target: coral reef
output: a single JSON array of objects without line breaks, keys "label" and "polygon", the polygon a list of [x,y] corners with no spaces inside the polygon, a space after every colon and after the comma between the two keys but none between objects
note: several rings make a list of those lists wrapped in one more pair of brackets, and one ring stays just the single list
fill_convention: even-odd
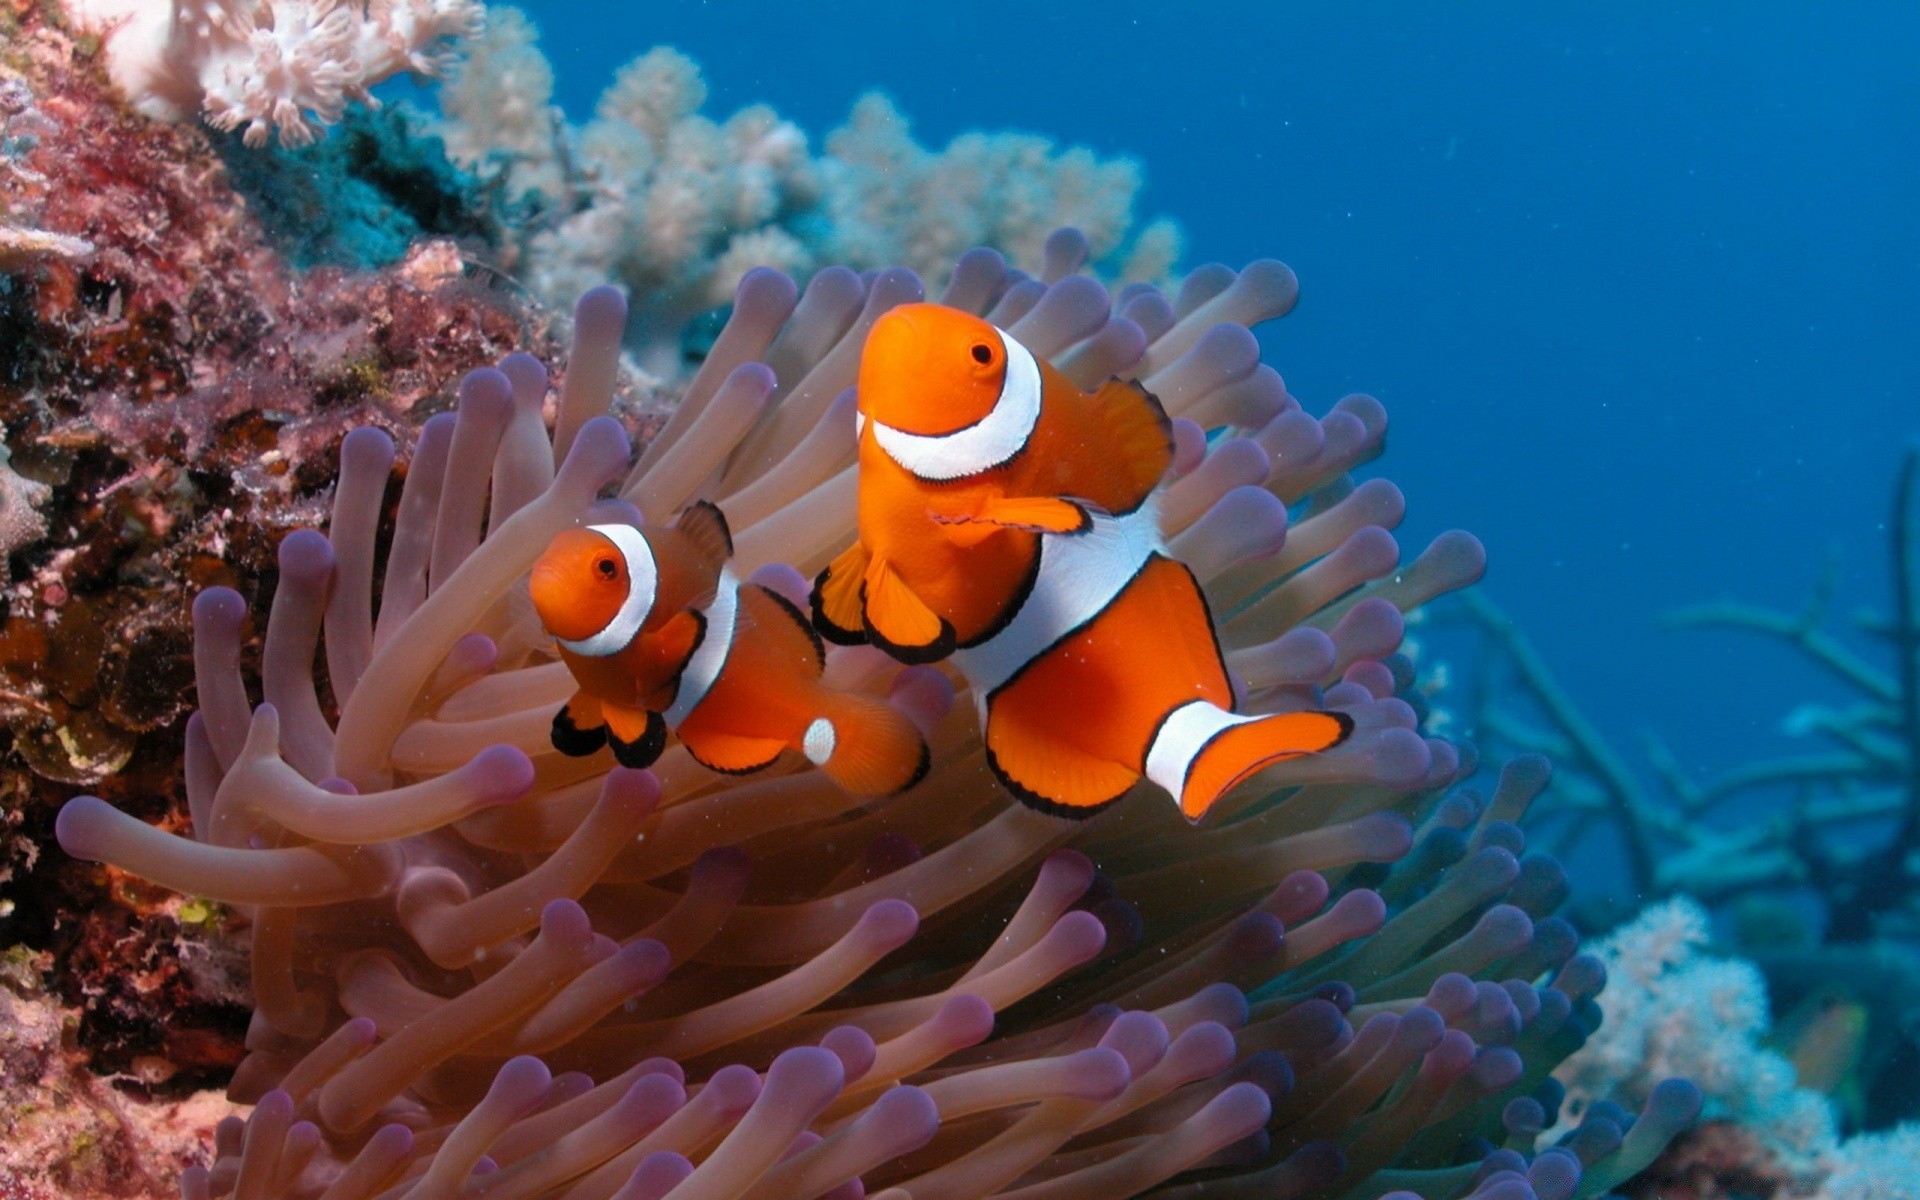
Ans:
[{"label": "coral reef", "polygon": [[478,0],[94,0],[67,0],[68,11],[80,29],[103,38],[107,71],[124,96],[146,116],[180,122],[200,115],[219,130],[241,129],[247,146],[262,146],[275,134],[285,146],[313,143],[321,126],[338,122],[348,101],[372,102],[369,88],[402,72],[432,77],[446,68],[451,41],[476,33],[485,13]]},{"label": "coral reef", "polygon": [[764,106],[749,106],[721,123],[700,114],[708,92],[695,63],[670,47],[651,50],[624,67],[602,96],[591,122],[571,128],[552,105],[553,71],[536,47],[534,26],[517,10],[500,8],[440,92],[444,139],[453,158],[491,178],[505,204],[530,209],[510,223],[506,267],[552,304],[564,304],[592,285],[621,282],[635,299],[629,341],[645,367],[668,379],[680,372],[683,329],[692,316],[725,304],[744,273],[761,265],[799,274],[833,262],[868,271],[905,265],[938,290],[954,257],[975,244],[999,249],[1025,271],[1051,282],[1081,265],[1066,247],[1049,253],[1045,239],[1058,227],[1075,227],[1108,277],[1124,281],[1164,279],[1178,256],[1179,235],[1169,221],[1154,222],[1128,241],[1140,171],[1129,159],[1102,160],[1084,147],[1060,151],[1039,135],[968,133],[937,154],[916,144],[892,102],[875,93],[859,100],[847,125],[827,135],[824,155],[810,155],[806,134]]},{"label": "coral reef", "polygon": [[1708,957],[1700,952],[1709,943],[1709,914],[1695,901],[1680,897],[1652,907],[1602,942],[1595,952],[1608,969],[1607,1021],[1555,1074],[1568,1088],[1568,1114],[1578,1114],[1597,1101],[1645,1097],[1660,1080],[1676,1075],[1690,1079],[1703,1089],[1706,1119],[1728,1121],[1758,1138],[1763,1153],[1796,1174],[1810,1174],[1837,1143],[1833,1117],[1824,1097],[1797,1086],[1793,1063],[1760,1045],[1770,1025],[1765,987],[1759,972],[1743,960]]},{"label": "coral reef", "polygon": [[304,147],[248,149],[232,136],[216,140],[234,188],[249,202],[271,244],[297,268],[328,265],[369,269],[400,262],[423,237],[453,239],[466,255],[490,255],[499,231],[488,213],[476,181],[449,162],[438,139],[419,133],[420,117],[404,104],[375,110],[355,104],[326,138]]},{"label": "coral reef", "polygon": [[0,439],[0,560],[37,542],[48,533],[48,523],[42,511],[52,492],[47,485],[21,476],[11,467],[11,452]]},{"label": "coral reef", "polygon": [[1600,1104],[1646,1096],[1671,1073],[1697,1082],[1704,1094],[1703,1122],[1683,1135],[1628,1189],[1633,1194],[1676,1200],[1717,1200],[1742,1196],[1798,1196],[1895,1200],[1920,1194],[1920,1123],[1841,1139],[1828,1097],[1795,1082],[1807,1066],[1798,1047],[1793,1062],[1771,1048],[1767,992],[1759,970],[1747,960],[1709,956],[1709,916],[1698,902],[1681,896],[1655,905],[1605,939],[1594,952],[1608,970],[1607,1021],[1554,1072],[1567,1089],[1564,1112],[1569,1119]]},{"label": "coral reef", "polygon": [[1909,1124],[1882,1133],[1864,1134],[1849,1140],[1836,1155],[1832,1171],[1822,1183],[1813,1200],[1915,1200],[1920,1197],[1920,1124]]},{"label": "coral reef", "polygon": [[1916,459],[1908,455],[1901,466],[1887,530],[1894,616],[1858,616],[1854,632],[1886,648],[1892,662],[1881,667],[1828,625],[1832,580],[1824,581],[1803,613],[1782,613],[1734,602],[1695,606],[1668,616],[1671,626],[1756,632],[1792,646],[1854,695],[1845,704],[1803,704],[1784,721],[1787,734],[1829,743],[1789,756],[1762,758],[1706,782],[1691,779],[1661,740],[1648,738],[1644,772],[1599,731],[1518,626],[1484,594],[1466,594],[1439,610],[1436,624],[1470,628],[1479,646],[1463,655],[1465,681],[1446,695],[1471,735],[1492,753],[1543,752],[1559,765],[1552,785],[1530,818],[1530,831],[1544,847],[1571,856],[1617,845],[1630,876],[1625,887],[1575,901],[1585,926],[1604,927],[1621,921],[1626,897],[1695,896],[1723,913],[1733,949],[1762,970],[1773,1008],[1789,1015],[1811,1004],[1839,1004],[1856,1011],[1862,1030],[1843,1048],[1828,1038],[1824,1054],[1844,1053],[1851,1062],[1814,1064],[1812,1083],[1838,1103],[1849,1127],[1920,1118],[1920,1096],[1910,1084],[1920,1060],[1920,973],[1912,949],[1920,924],[1920,784],[1912,773],[1920,753],[1920,692],[1911,539]]},{"label": "coral reef", "polygon": [[0,1082],[6,1100],[0,1107],[0,1194],[25,1200],[47,1197],[169,1200],[179,1194],[175,1176],[199,1157],[214,1127],[230,1107],[216,1091],[176,1100],[144,1096],[146,1080],[164,1075],[173,1065],[161,1057],[138,1062],[125,1090],[93,1075],[68,1044],[67,1034],[76,1014],[39,987],[46,964],[36,955],[15,950],[0,959]]},{"label": "coral reef", "polygon": [[[1564,1200],[1616,1188],[1692,1119],[1699,1097],[1687,1084],[1656,1085],[1641,1116],[1598,1103],[1553,1147],[1554,1067],[1596,1026],[1603,970],[1557,916],[1565,873],[1518,831],[1540,773],[1522,763],[1487,800],[1456,787],[1472,756],[1423,734],[1399,645],[1404,613],[1479,576],[1478,543],[1453,533],[1404,566],[1391,533],[1405,506],[1392,485],[1349,475],[1381,450],[1385,414],[1366,396],[1303,412],[1245,329],[1291,307],[1294,280],[1279,264],[1197,270],[1170,296],[1138,284],[1111,294],[1077,270],[1108,251],[1133,175],[1034,141],[949,148],[956,169],[1032,185],[970,227],[1027,256],[1036,279],[987,249],[933,262],[971,232],[879,228],[943,171],[878,104],[863,105],[845,176],[763,109],[718,126],[700,120],[685,60],[658,54],[616,84],[608,139],[660,136],[671,162],[640,177],[659,248],[639,341],[679,348],[689,314],[729,298],[728,314],[664,422],[621,374],[624,304],[603,288],[581,302],[565,377],[547,378],[548,329],[441,241],[376,274],[290,270],[197,128],[149,126],[113,109],[75,42],[34,6],[8,1],[7,223],[22,234],[0,280],[0,412],[23,473],[49,483],[49,537],[17,554],[0,652],[9,745],[33,770],[7,773],[8,936],[33,943],[22,1022],[72,1021],[67,1057],[10,1059],[9,1096],[85,1059],[121,1095],[176,1095],[231,1068],[230,1097],[255,1107],[217,1122],[185,1195],[366,1197],[401,1179],[414,1195],[831,1196],[1112,1195],[1329,1195]],[[1207,583],[1250,704],[1339,706],[1360,730],[1338,753],[1277,768],[1196,832],[1156,798],[1074,825],[1015,807],[991,783],[964,703],[935,732],[935,771],[902,798],[857,802],[808,772],[722,779],[671,751],[653,774],[553,756],[545,732],[563,681],[524,599],[524,570],[555,528],[717,498],[735,523],[743,572],[790,591],[851,533],[851,373],[873,317],[928,290],[911,271],[823,269],[801,290],[734,234],[786,232],[818,264],[840,219],[848,253],[923,256],[946,300],[1006,326],[1080,382],[1138,376],[1179,416],[1180,457],[1161,510],[1174,547]],[[129,1157],[118,1175],[8,1178],[18,1194],[133,1193],[165,1170]],[[836,682],[881,691],[896,669],[870,650],[835,650]],[[99,792],[62,810],[60,840],[96,868],[48,852],[49,799],[80,783]],[[1044,234],[1054,210],[1079,205],[1094,232]],[[901,191],[852,182],[899,160]],[[597,205],[567,194],[542,233]],[[243,954],[252,1018],[236,1006]]]},{"label": "coral reef", "polygon": [[[1452,532],[1404,566],[1390,532],[1404,506],[1391,484],[1348,477],[1380,449],[1385,417],[1374,400],[1351,396],[1317,419],[1290,398],[1244,327],[1290,308],[1295,283],[1278,263],[1198,271],[1173,299],[1143,287],[1114,300],[1085,275],[1031,289],[991,250],[964,255],[943,298],[999,322],[1078,380],[1136,375],[1179,417],[1180,456],[1160,510],[1173,547],[1210,587],[1236,679],[1256,708],[1324,703],[1352,714],[1359,732],[1336,752],[1275,767],[1196,832],[1162,799],[1140,796],[1082,824],[1014,806],[985,773],[970,704],[957,704],[935,733],[933,773],[903,797],[861,802],[806,770],[740,781],[705,771],[675,747],[648,773],[552,754],[546,730],[572,685],[527,611],[523,576],[552,535],[592,512],[613,520],[714,498],[733,518],[737,569],[791,594],[852,534],[852,374],[866,325],[924,290],[912,272],[822,271],[804,291],[770,270],[747,274],[711,354],[636,464],[606,410],[624,316],[617,292],[587,293],[549,439],[546,373],[525,354],[466,377],[458,410],[423,427],[387,538],[379,535],[394,442],[372,429],[348,435],[326,530],[285,537],[255,704],[240,669],[243,601],[216,587],[194,604],[198,711],[186,730],[191,838],[153,828],[91,797],[69,803],[58,826],[66,850],[235,907],[250,918],[255,1019],[230,1093],[254,1112],[221,1125],[210,1165],[187,1174],[186,1194],[370,1196],[400,1178],[425,1195],[856,1195],[1025,1197],[1135,1194],[1198,1167],[1167,1195],[1598,1196],[1643,1167],[1699,1107],[1690,1084],[1655,1086],[1640,1117],[1595,1105],[1564,1145],[1533,1152],[1553,1102],[1546,1074],[1595,1024],[1603,970],[1552,912],[1567,890],[1557,863],[1526,851],[1516,821],[1545,779],[1536,765],[1516,765],[1490,800],[1447,788],[1469,765],[1450,744],[1421,737],[1394,657],[1405,611],[1479,577],[1479,544]],[[828,671],[846,685],[885,690],[898,667],[866,647],[834,650]]]},{"label": "coral reef", "polygon": [[[9,908],[0,915],[0,946],[23,942],[51,952],[49,991],[78,1012],[74,1044],[102,1073],[126,1073],[135,1058],[172,1057],[180,1069],[168,1088],[190,1088],[232,1069],[246,1017],[233,998],[174,968],[181,943],[224,945],[224,918],[182,922],[152,888],[101,886],[96,874],[47,853],[55,808],[83,784],[155,820],[186,823],[178,752],[193,682],[188,604],[201,588],[221,582],[242,586],[263,628],[278,538],[325,513],[343,431],[372,422],[408,440],[465,371],[520,345],[548,348],[547,319],[444,241],[414,243],[403,261],[380,273],[296,272],[268,239],[204,129],[142,120],[118,104],[84,46],[35,3],[0,4],[0,225],[48,249],[0,259],[0,422],[12,456],[0,478],[0,520],[12,551],[0,635],[0,875]],[[620,408],[640,427],[635,407],[652,399],[622,384]]]},{"label": "coral reef", "polygon": [[[1683,889],[1711,902],[1804,888],[1820,901],[1823,940],[1845,943],[1920,935],[1920,709],[1920,612],[1912,550],[1914,494],[1920,458],[1909,453],[1900,466],[1887,532],[1892,591],[1890,615],[1861,615],[1854,630],[1887,646],[1891,664],[1879,667],[1825,627],[1833,580],[1824,581],[1802,613],[1783,613],[1734,602],[1682,608],[1665,619],[1668,627],[1732,629],[1758,633],[1792,646],[1854,696],[1847,704],[1803,704],[1783,721],[1789,736],[1824,739],[1829,747],[1787,757],[1755,761],[1707,783],[1690,778],[1658,740],[1648,746],[1649,762],[1667,794],[1646,787],[1619,751],[1608,745],[1511,620],[1483,597],[1468,597],[1457,608],[1486,635],[1499,661],[1487,669],[1511,674],[1511,687],[1490,679],[1477,684],[1471,726],[1498,745],[1552,752],[1564,769],[1537,818],[1557,822],[1556,845],[1571,845],[1597,824],[1610,828],[1625,849],[1635,894],[1654,897]],[[1713,818],[1734,808],[1779,800],[1777,816],[1730,826]]]}]

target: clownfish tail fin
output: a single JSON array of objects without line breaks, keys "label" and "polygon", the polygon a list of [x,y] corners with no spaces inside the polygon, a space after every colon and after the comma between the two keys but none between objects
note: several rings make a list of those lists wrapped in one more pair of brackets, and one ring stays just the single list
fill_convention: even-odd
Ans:
[{"label": "clownfish tail fin", "polygon": [[884,699],[860,693],[825,692],[817,715],[805,731],[800,749],[810,761],[850,795],[883,796],[905,791],[924,777],[930,766],[929,750],[923,736],[906,714]]},{"label": "clownfish tail fin", "polygon": [[1151,744],[1146,762],[1148,777],[1173,794],[1189,821],[1199,821],[1225,793],[1269,765],[1336,747],[1353,732],[1353,720],[1344,713],[1312,710],[1263,716],[1240,716],[1205,701],[1194,701],[1173,710],[1163,721]]}]

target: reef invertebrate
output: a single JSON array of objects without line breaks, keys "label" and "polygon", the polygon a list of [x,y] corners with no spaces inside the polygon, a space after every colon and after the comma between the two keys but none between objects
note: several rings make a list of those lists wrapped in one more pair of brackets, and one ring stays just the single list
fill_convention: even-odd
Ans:
[{"label": "reef invertebrate", "polygon": [[1696,902],[1681,897],[1653,907],[1606,939],[1595,952],[1609,966],[1609,1019],[1597,1035],[1556,1072],[1569,1091],[1569,1112],[1577,1112],[1594,1102],[1643,1096],[1660,1080],[1675,1074],[1696,1081],[1706,1097],[1705,1117],[1729,1120],[1749,1131],[1792,1172],[1806,1176],[1837,1143],[1833,1115],[1819,1094],[1796,1086],[1793,1065],[1760,1044],[1769,1024],[1765,986],[1752,964],[1703,955],[1709,932],[1709,916]]},{"label": "reef invertebrate", "polygon": [[[1822,581],[1805,610],[1796,614],[1733,601],[1689,606],[1663,618],[1670,628],[1739,630],[1788,645],[1851,695],[1844,704],[1807,703],[1786,716],[1782,725],[1790,736],[1821,739],[1826,745],[1797,754],[1758,759],[1710,780],[1693,779],[1663,742],[1649,743],[1650,764],[1663,788],[1648,787],[1584,715],[1516,625],[1481,596],[1464,598],[1466,617],[1489,637],[1516,686],[1482,685],[1474,726],[1501,746],[1542,750],[1573,766],[1537,815],[1551,822],[1557,845],[1571,845],[1597,824],[1608,828],[1624,846],[1637,896],[1665,896],[1682,891],[1713,903],[1809,887],[1824,909],[1824,941],[1845,944],[1869,943],[1877,936],[1910,937],[1920,925],[1920,649],[1920,568],[1912,553],[1920,455],[1908,454],[1901,462],[1886,524],[1891,600],[1888,613],[1858,616],[1857,630],[1889,646],[1891,663],[1877,664],[1827,625],[1832,581]],[[1725,825],[1716,816],[1753,802],[1778,801],[1780,818]]]},{"label": "reef invertebrate", "polygon": [[[669,514],[709,497],[732,515],[737,569],[792,600],[853,531],[853,372],[861,338],[883,311],[923,295],[911,272],[821,271],[803,292],[773,271],[747,273],[727,325],[674,415],[630,467],[626,436],[604,413],[624,315],[617,292],[588,292],[549,437],[544,373],[518,355],[463,388],[459,410],[421,427],[382,567],[376,535],[395,445],[377,430],[347,436],[327,530],[286,537],[255,706],[238,669],[242,605],[218,588],[194,605],[199,710],[186,742],[194,837],[173,837],[84,797],[61,813],[67,850],[251,910],[256,1019],[231,1093],[254,1113],[222,1124],[212,1165],[188,1172],[186,1195],[365,1197],[406,1182],[414,1196],[832,1196],[1061,1198],[1134,1194],[1197,1168],[1169,1196],[1571,1196],[1603,1193],[1652,1156],[1698,1104],[1687,1085],[1660,1085],[1637,1123],[1612,1110],[1591,1116],[1567,1145],[1532,1151],[1553,1095],[1533,1092],[1591,1025],[1602,973],[1552,912],[1566,891],[1558,865],[1525,852],[1515,821],[1538,788],[1538,772],[1512,771],[1490,801],[1449,789],[1464,765],[1455,746],[1425,738],[1394,689],[1403,611],[1479,576],[1479,544],[1449,533],[1405,566],[1390,533],[1404,506],[1392,485],[1347,476],[1379,449],[1384,414],[1363,396],[1311,417],[1259,359],[1247,326],[1291,307],[1293,276],[1277,264],[1197,271],[1172,299],[1143,287],[1117,297],[1072,271],[1086,244],[1069,233],[1053,242],[1071,267],[1051,286],[1020,278],[991,250],[963,255],[942,298],[1005,327],[1067,373],[1139,377],[1176,417],[1175,475],[1161,509],[1171,543],[1211,589],[1236,686],[1263,712],[1322,704],[1350,715],[1355,735],[1328,755],[1281,764],[1219,805],[1219,825],[1193,832],[1162,800],[1128,803],[1081,825],[1025,811],[986,783],[977,728],[965,704],[932,732],[933,769],[918,787],[882,802],[851,797],[814,772],[732,782],[671,747],[650,774],[551,753],[548,723],[573,683],[530,615],[522,581],[556,532],[602,513]],[[846,648],[826,668],[844,686],[884,691],[899,668],[870,649]]]},{"label": "reef invertebrate", "polygon": [[799,274],[836,262],[860,270],[911,268],[937,291],[958,254],[975,244],[997,248],[1025,271],[1053,282],[1066,272],[1047,252],[1046,237],[1060,226],[1078,227],[1108,276],[1127,281],[1164,279],[1179,254],[1179,230],[1164,219],[1134,233],[1132,207],[1142,179],[1138,164],[1029,134],[972,132],[937,152],[914,142],[904,116],[881,94],[865,95],[816,156],[804,131],[761,104],[719,121],[702,114],[708,91],[695,62],[670,47],[656,47],[623,66],[585,125],[570,127],[552,103],[553,71],[535,45],[536,30],[521,12],[502,6],[441,90],[442,133],[453,158],[494,181],[504,197],[535,209],[506,232],[506,266],[556,307],[601,283],[625,284],[635,301],[628,341],[645,368],[667,379],[680,373],[682,329],[693,316],[726,304],[744,273],[758,266]]},{"label": "reef invertebrate", "polygon": [[477,0],[246,0],[234,4],[211,0],[68,0],[67,8],[78,26],[103,37],[109,74],[128,99],[147,116],[180,122],[200,115],[218,129],[241,129],[247,145],[260,147],[274,134],[287,146],[312,143],[321,126],[338,122],[348,101],[373,102],[369,88],[403,71],[425,76],[438,75],[447,65],[449,43],[479,30],[485,9]]},{"label": "reef invertebrate", "polygon": [[51,495],[51,489],[46,484],[20,476],[11,466],[11,454],[4,441],[0,439],[0,562],[17,551],[36,542],[47,533],[47,522],[42,510]]}]

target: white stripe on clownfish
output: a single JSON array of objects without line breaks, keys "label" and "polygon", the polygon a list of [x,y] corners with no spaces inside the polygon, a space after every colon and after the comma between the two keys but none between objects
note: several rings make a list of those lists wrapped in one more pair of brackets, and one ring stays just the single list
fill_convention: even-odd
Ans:
[{"label": "white stripe on clownfish", "polygon": [[607,524],[587,527],[610,541],[624,561],[628,580],[628,592],[617,612],[600,630],[587,638],[576,640],[557,639],[560,645],[571,652],[586,657],[605,657],[620,652],[633,641],[652,609],[658,590],[658,567],[651,548],[639,530],[629,525]]},{"label": "white stripe on clownfish", "polygon": [[940,436],[908,433],[875,420],[872,424],[876,441],[892,460],[916,477],[931,482],[948,482],[1002,466],[1025,448],[1039,420],[1042,398],[1042,377],[1032,353],[1015,339],[996,328],[1006,352],[1005,377],[993,407],[980,421]]},{"label": "white stripe on clownfish", "polygon": [[1230,712],[1204,700],[1195,700],[1176,709],[1167,716],[1156,733],[1145,760],[1145,775],[1177,798],[1183,795],[1193,762],[1212,741],[1231,728],[1263,719],[1261,714],[1243,715]]},{"label": "white stripe on clownfish", "polygon": [[1139,573],[1153,554],[1165,552],[1156,504],[1149,500],[1133,513],[1117,518],[1095,511],[1089,531],[1071,535],[1041,534],[1038,570],[1030,592],[1008,624],[981,645],[956,650],[955,660],[973,687],[984,720],[985,706],[991,695],[1028,664],[1049,651],[1057,642],[1101,615]]},{"label": "white stripe on clownfish", "polygon": [[739,583],[730,568],[722,567],[713,600],[700,611],[706,625],[700,640],[681,673],[673,702],[662,715],[669,728],[676,729],[707,695],[725,666],[733,644],[738,614]]}]

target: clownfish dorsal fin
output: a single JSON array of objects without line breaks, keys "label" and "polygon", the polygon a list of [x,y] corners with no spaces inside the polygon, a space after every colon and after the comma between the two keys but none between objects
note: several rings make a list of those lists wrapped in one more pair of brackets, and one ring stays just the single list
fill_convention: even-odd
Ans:
[{"label": "clownfish dorsal fin", "polygon": [[1114,377],[1086,397],[1099,438],[1100,454],[1079,456],[1089,477],[1083,490],[1062,491],[1091,501],[1097,506],[1119,516],[1135,511],[1159,484],[1173,461],[1172,425],[1158,399],[1138,382]]},{"label": "clownfish dorsal fin", "polygon": [[673,528],[689,539],[702,556],[716,566],[726,563],[733,556],[733,543],[726,518],[719,508],[709,501],[699,500],[687,507],[676,520]]}]

